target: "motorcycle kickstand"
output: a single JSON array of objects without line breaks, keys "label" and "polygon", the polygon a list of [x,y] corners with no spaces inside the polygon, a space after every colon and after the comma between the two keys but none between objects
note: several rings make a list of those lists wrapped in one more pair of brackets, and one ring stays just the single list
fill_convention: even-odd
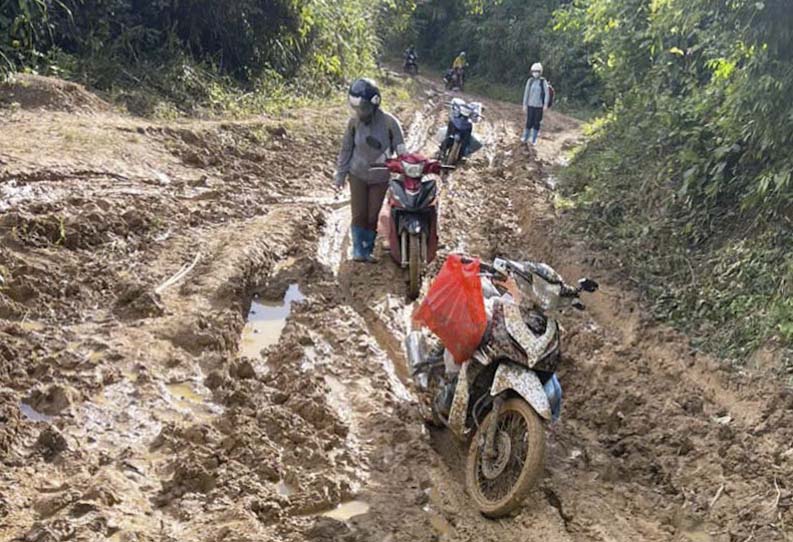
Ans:
[{"label": "motorcycle kickstand", "polygon": [[493,401],[493,407],[491,412],[492,416],[492,420],[486,429],[485,434],[483,457],[489,461],[494,460],[498,455],[495,449],[496,431],[501,408],[504,402],[503,398],[500,396]]}]

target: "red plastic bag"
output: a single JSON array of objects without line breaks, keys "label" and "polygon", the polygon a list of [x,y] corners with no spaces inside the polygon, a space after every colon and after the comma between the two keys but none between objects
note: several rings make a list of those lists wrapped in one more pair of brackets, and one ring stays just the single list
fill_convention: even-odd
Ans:
[{"label": "red plastic bag", "polygon": [[476,259],[469,263],[463,263],[461,255],[454,255],[449,256],[429,289],[427,296],[414,314],[414,321],[429,328],[443,343],[459,365],[471,358],[486,331],[487,321],[480,277],[480,261]]}]

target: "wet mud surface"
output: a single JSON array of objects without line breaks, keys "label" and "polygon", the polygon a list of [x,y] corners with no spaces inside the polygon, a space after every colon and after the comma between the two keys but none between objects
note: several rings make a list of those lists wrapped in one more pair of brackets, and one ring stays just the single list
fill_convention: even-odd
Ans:
[{"label": "wet mud surface", "polygon": [[[121,116],[83,96],[79,107],[39,109],[46,100],[46,82],[37,81],[36,96],[0,113],[7,128],[0,139],[0,540],[391,541],[783,541],[793,539],[793,396],[760,375],[731,372],[688,346],[686,339],[650,321],[606,254],[592,253],[567,235],[553,206],[552,173],[581,135],[577,121],[549,113],[540,147],[530,152],[516,143],[521,115],[516,106],[486,102],[486,120],[477,127],[486,148],[445,181],[441,206],[441,253],[462,250],[488,258],[498,254],[546,260],[571,280],[587,274],[601,281],[602,291],[588,299],[589,312],[564,315],[565,357],[560,377],[566,393],[562,420],[549,434],[545,477],[516,516],[496,521],[481,518],[464,491],[464,446],[445,432],[424,427],[407,373],[401,342],[411,323],[404,275],[383,252],[376,265],[356,264],[348,259],[348,207],[331,192],[330,177],[344,109],[304,110],[287,117],[235,123],[201,122],[161,125]],[[413,148],[434,152],[433,134],[445,123],[445,96],[428,83],[422,96],[397,108]],[[56,98],[75,91],[57,86]]]}]

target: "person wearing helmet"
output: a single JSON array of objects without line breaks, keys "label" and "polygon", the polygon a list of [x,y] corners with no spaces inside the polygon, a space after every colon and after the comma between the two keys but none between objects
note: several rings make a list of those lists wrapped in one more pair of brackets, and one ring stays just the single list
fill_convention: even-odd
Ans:
[{"label": "person wearing helmet", "polygon": [[404,135],[397,118],[381,110],[381,93],[373,80],[362,78],[353,82],[348,91],[348,102],[354,113],[348,122],[338,157],[334,185],[337,190],[342,190],[348,178],[351,193],[353,260],[361,262],[374,262],[373,252],[377,232],[378,216],[382,207],[390,176],[387,170],[372,170],[371,164],[384,162],[386,158],[405,152]]},{"label": "person wearing helmet", "polygon": [[524,143],[531,142],[532,145],[536,145],[540,130],[544,111],[547,110],[550,102],[550,93],[547,82],[542,76],[543,68],[540,62],[536,62],[531,67],[531,75],[527,81],[524,92],[523,99],[523,110],[526,115],[526,123],[521,140]]},{"label": "person wearing helmet", "polygon": [[463,51],[454,59],[452,66],[453,69],[463,69],[467,66],[466,53],[467,52]]},{"label": "person wearing helmet", "polygon": [[418,57],[414,47],[412,44],[404,51],[404,62],[403,67],[406,72],[416,74],[418,73]]}]

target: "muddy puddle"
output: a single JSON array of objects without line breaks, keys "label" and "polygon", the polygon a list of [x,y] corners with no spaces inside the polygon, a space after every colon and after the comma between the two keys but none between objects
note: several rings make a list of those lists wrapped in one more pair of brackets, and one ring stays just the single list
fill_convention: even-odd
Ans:
[{"label": "muddy puddle", "polygon": [[293,303],[298,303],[305,299],[298,284],[291,284],[288,288],[282,301],[277,303],[267,302],[255,299],[251,302],[251,306],[243,332],[239,350],[240,356],[255,359],[260,359],[262,350],[277,343],[286,324],[287,318],[291,312]]},{"label": "muddy puddle", "polygon": [[370,507],[368,503],[358,500],[354,500],[339,504],[336,508],[321,514],[322,516],[342,521],[346,521],[358,516],[368,513]]},{"label": "muddy puddle", "polygon": [[318,260],[332,271],[334,275],[338,275],[341,263],[345,257],[349,257],[349,246],[348,237],[349,225],[351,218],[351,211],[349,205],[335,210],[327,216],[322,236],[319,243],[317,252]]},{"label": "muddy puddle", "polygon": [[284,480],[280,480],[276,485],[276,490],[278,494],[283,497],[290,497],[297,492],[297,488],[293,485]]},{"label": "muddy puddle", "polygon": [[213,416],[222,412],[222,409],[217,405],[211,402],[209,390],[202,390],[203,393],[198,390],[204,387],[194,382],[177,382],[164,385],[170,396],[170,402],[174,406],[181,412],[191,414],[199,419],[209,419]]},{"label": "muddy puddle", "polygon": [[42,413],[37,411],[31,406],[24,402],[20,402],[19,405],[20,412],[29,420],[35,422],[50,422],[53,418],[53,417]]}]

